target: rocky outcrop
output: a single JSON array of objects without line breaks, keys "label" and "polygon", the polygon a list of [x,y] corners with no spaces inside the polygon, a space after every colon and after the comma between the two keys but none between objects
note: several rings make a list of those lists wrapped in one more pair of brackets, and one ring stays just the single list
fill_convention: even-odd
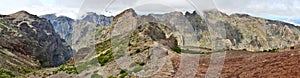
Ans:
[{"label": "rocky outcrop", "polygon": [[58,33],[62,39],[63,38],[67,43],[71,44],[71,39],[73,34],[72,34],[74,29],[74,25],[72,24],[76,21],[71,18],[64,16],[60,16],[58,17],[54,14],[47,14],[45,15],[40,16],[41,18],[45,18],[49,20],[51,23],[56,33]]},{"label": "rocky outcrop", "polygon": [[107,17],[109,16],[99,15],[93,12],[88,12],[87,15],[83,16],[84,17],[80,20],[83,21],[88,22],[96,24],[96,26],[107,26],[111,25],[111,24],[113,20],[113,16]]},{"label": "rocky outcrop", "polygon": [[58,17],[54,14],[48,14],[40,16],[41,18],[45,18],[49,20],[53,26],[56,33],[58,33],[68,44],[72,45],[72,48],[76,50],[80,49],[81,48],[86,47],[93,44],[94,43],[92,39],[93,39],[93,36],[87,34],[94,34],[94,30],[92,30],[96,27],[103,27],[111,25],[113,18],[112,16],[108,17],[109,16],[99,15],[98,14],[91,12],[89,12],[85,15],[81,17],[83,18],[78,19],[74,19],[64,16],[60,16]]},{"label": "rocky outcrop", "polygon": [[60,38],[59,34],[55,33],[54,29],[50,22],[46,19],[40,18],[25,11],[19,11],[19,12],[9,15],[2,15],[0,18],[0,25],[1,33],[0,37],[1,43],[0,41],[1,50],[6,50],[13,54],[17,54],[19,53],[22,55],[38,60],[41,66],[39,67],[47,67],[58,66],[65,63],[67,61],[74,55],[74,53],[70,46],[66,44],[66,42],[61,38]]},{"label": "rocky outcrop", "polygon": [[291,47],[295,45],[299,44],[298,33],[300,32],[299,27],[288,23],[260,18],[255,17],[245,14],[238,14],[228,15],[217,10],[210,10],[208,11],[204,11],[204,16],[199,16],[195,10],[193,13],[186,12],[184,16],[182,13],[173,12],[160,15],[151,14],[155,17],[158,22],[163,23],[168,26],[172,29],[176,36],[180,37],[176,39],[179,41],[179,45],[184,46],[192,46],[208,48],[214,49],[218,45],[224,46],[217,48],[225,50],[228,49],[238,50],[259,51],[269,50],[273,49]]}]

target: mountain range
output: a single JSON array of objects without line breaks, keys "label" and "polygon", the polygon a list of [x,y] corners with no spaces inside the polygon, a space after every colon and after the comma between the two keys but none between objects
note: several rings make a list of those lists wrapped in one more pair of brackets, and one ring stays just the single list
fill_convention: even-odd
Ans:
[{"label": "mountain range", "polygon": [[[300,40],[300,27],[285,22],[255,17],[245,14],[234,14],[228,15],[215,9],[204,11],[202,15],[197,11],[184,13],[175,11],[163,14],[158,14],[138,15],[135,10],[130,8],[115,16],[105,16],[90,12],[81,19],[74,19],[64,16],[57,17],[54,13],[40,16],[33,15],[25,11],[20,11],[16,13],[8,15],[0,15],[0,41],[0,51],[2,59],[0,60],[1,64],[1,70],[6,72],[1,74],[12,76],[17,75],[25,75],[31,77],[58,77],[62,76],[79,77],[102,77],[106,78],[113,77],[118,77],[122,78],[129,77],[149,77],[160,78],[179,77],[180,73],[184,73],[179,66],[184,55],[189,55],[198,54],[202,56],[201,59],[205,59],[205,67],[211,53],[225,52],[229,52],[230,58],[235,58],[228,61],[234,64],[240,61],[233,61],[248,56],[253,55],[253,57],[263,57],[255,55],[255,53],[266,52],[278,52],[285,49],[292,49],[296,48]],[[188,63],[195,61],[198,63],[197,58],[190,57],[186,57]],[[222,77],[227,77],[227,74],[240,77],[234,72],[229,71]],[[195,77],[203,77],[202,72],[195,73]],[[55,67],[47,70],[38,70],[43,67]],[[37,75],[28,69],[40,71]],[[299,52],[295,54],[292,50],[293,57],[299,56]],[[281,59],[274,54],[274,59]],[[250,55],[238,56],[243,55],[244,52]],[[277,53],[283,55],[289,55],[291,54]],[[76,66],[76,69],[67,67]],[[254,61],[257,63],[262,63],[259,61]],[[264,55],[273,55],[267,53]],[[269,60],[269,58],[261,58]]]}]

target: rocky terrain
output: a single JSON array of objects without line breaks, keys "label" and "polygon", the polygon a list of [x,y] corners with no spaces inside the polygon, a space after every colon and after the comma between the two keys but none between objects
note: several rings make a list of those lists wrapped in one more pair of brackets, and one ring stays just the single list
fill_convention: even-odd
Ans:
[{"label": "rocky terrain", "polygon": [[0,62],[1,72],[1,77],[5,77],[21,75],[43,67],[49,67],[58,66],[63,64],[67,61],[74,55],[74,51],[71,48],[71,46],[67,45],[65,41],[55,32],[53,27],[50,22],[46,19],[40,18],[25,11],[21,11],[8,15],[0,15],[0,48],[1,58]]},{"label": "rocky terrain", "polygon": [[[57,67],[40,70],[36,73],[30,73],[25,76],[32,77],[48,77],[52,78],[61,77],[68,77],[72,78],[76,77],[109,78],[138,78],[142,77],[149,78],[182,78],[186,77],[191,78],[197,78],[210,77],[214,75],[227,78],[238,77],[246,78],[251,77],[300,77],[300,71],[296,70],[299,66],[300,62],[299,55],[299,37],[300,27],[287,23],[279,21],[265,19],[244,14],[236,14],[228,15],[217,10],[212,10],[204,11],[201,17],[197,11],[191,13],[173,12],[162,14],[139,15],[132,9],[128,9],[111,18],[105,18],[105,16],[98,15],[94,13],[88,13],[82,22],[76,20],[72,23],[74,32],[73,33],[71,42],[76,50],[76,55],[66,64]],[[70,25],[68,19],[62,19],[58,25],[61,26]],[[50,20],[57,19],[58,17],[49,15],[47,17],[53,25],[55,21]],[[35,63],[35,57],[23,57],[15,59],[23,59],[21,58],[34,59],[27,62],[31,63]],[[3,54],[10,55],[8,50],[3,50]],[[215,61],[222,61],[222,67],[217,66],[218,62]],[[221,69],[219,71],[211,74],[211,70]],[[222,57],[225,59],[214,60],[214,58],[221,58]],[[11,15],[2,15],[2,17],[8,17]],[[99,26],[101,24],[110,26]],[[102,22],[112,20],[112,22]]]},{"label": "rocky terrain", "polygon": [[[272,73],[275,72],[289,72],[299,63],[297,58],[298,52],[298,48],[294,46],[298,43],[297,35],[299,31],[298,27],[287,23],[259,18],[243,14],[239,14],[227,15],[216,10],[205,11],[205,17],[197,15],[197,12],[189,13],[174,12],[163,14],[137,15],[133,9],[128,9],[114,17],[112,24],[108,27],[95,27],[95,45],[88,47],[79,49],[76,57],[74,57],[76,61],[75,66],[79,75],[65,75],[62,73],[53,75],[49,77],[67,76],[72,77],[118,77],[122,78],[127,77],[163,77],[167,78],[174,77],[193,77],[200,78],[205,77],[210,63],[210,59],[213,58],[212,54],[217,51],[227,51],[223,67],[220,73],[220,77],[274,77],[278,75],[285,77],[294,77],[299,76],[299,72],[295,70],[294,74],[280,73]],[[267,68],[271,68],[284,65],[291,65],[282,70],[273,70]],[[181,64],[189,64],[195,66],[186,66],[190,68],[179,67]],[[256,74],[246,75],[252,72],[257,72]],[[269,74],[264,74],[261,71],[269,72]],[[278,63],[272,64],[275,59]],[[188,72],[191,75],[185,76]],[[267,27],[273,27],[272,31],[271,29]],[[289,60],[284,60],[284,59],[292,58]],[[287,61],[295,61],[289,63]],[[241,73],[246,72],[244,75]]]},{"label": "rocky terrain", "polygon": [[[99,31],[95,33],[100,35],[96,39],[95,51],[99,55],[95,55],[95,58],[98,57],[99,66],[92,67],[91,69],[87,68],[88,71],[83,71],[86,75],[78,75],[81,77],[88,77],[97,74],[106,77],[176,77],[184,76],[179,72],[190,72],[181,70],[178,65],[187,61],[186,63],[197,63],[199,61],[199,70],[193,70],[196,71],[200,71],[195,73],[195,77],[205,77],[210,57],[210,53],[213,53],[217,51],[229,51],[226,55],[224,67],[221,76],[224,77],[251,77],[247,75],[241,76],[232,68],[230,66],[246,65],[251,63],[251,67],[239,70],[242,72],[248,72],[247,69],[253,68],[257,68],[257,71],[262,71],[258,65],[264,65],[263,61],[258,61],[254,58],[260,58],[257,60],[267,60],[273,58],[281,62],[277,63],[285,62],[280,57],[290,58],[284,55],[297,54],[297,50],[280,52],[283,49],[293,47],[300,41],[298,39],[299,27],[283,22],[254,17],[244,14],[238,14],[228,15],[216,10],[205,11],[204,16],[199,16],[197,12],[189,13],[174,12],[163,14],[153,14],[138,16],[133,9],[128,9],[115,16],[112,25],[106,28],[99,28]],[[271,73],[268,75],[260,75],[252,74],[252,77],[256,77],[275,76],[276,74]],[[294,62],[291,67],[295,66],[299,60],[297,59],[291,59],[297,62]],[[278,71],[279,72],[289,71],[290,69]],[[286,76],[298,76],[298,74],[288,75]],[[267,58],[260,55],[262,54],[270,58]],[[247,63],[240,63],[240,62],[250,61]],[[280,53],[267,53],[269,52],[278,52]],[[96,70],[92,70],[98,67],[100,68]],[[246,60],[238,61],[243,58]],[[276,73],[280,75],[285,73]],[[197,57],[198,54],[202,57]],[[259,53],[261,52],[268,52],[266,53]],[[265,63],[268,65],[272,63]]]},{"label": "rocky terrain", "polygon": [[64,16],[60,16],[58,18],[55,14],[49,14],[40,16],[41,18],[45,18],[49,20],[53,26],[53,27],[55,31],[55,32],[59,34],[61,38],[65,39],[68,43],[71,43],[72,35],[74,27],[73,24],[75,21],[74,19]]},{"label": "rocky terrain", "polygon": [[[92,32],[90,33],[89,32],[96,27],[103,26],[109,26],[112,22],[113,17],[111,16],[97,15],[97,14],[92,12],[88,12],[87,14],[83,16],[79,19],[74,19],[64,16],[60,16],[58,17],[54,14],[48,14],[40,16],[41,18],[45,18],[49,20],[53,26],[56,33],[57,33],[70,44],[71,44],[74,46],[73,48],[77,50],[78,49],[76,46],[80,44],[86,44],[87,41],[80,41],[83,40],[87,40],[81,38],[91,38],[86,34],[93,34]],[[86,42],[84,43],[78,43],[80,42]],[[80,33],[82,32],[84,32],[85,33]],[[77,33],[78,31],[79,33]],[[86,46],[88,45],[84,45]],[[79,45],[78,47],[80,47]]]}]

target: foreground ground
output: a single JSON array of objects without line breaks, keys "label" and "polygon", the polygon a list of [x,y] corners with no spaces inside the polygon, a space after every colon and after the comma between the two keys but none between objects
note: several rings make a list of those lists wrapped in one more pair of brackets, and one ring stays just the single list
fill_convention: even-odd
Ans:
[{"label": "foreground ground", "polygon": [[[300,48],[290,49],[284,49],[277,52],[259,52],[237,51],[227,51],[226,54],[225,59],[220,75],[223,78],[299,78],[300,76]],[[194,76],[183,76],[186,77],[205,78],[209,67],[214,68],[213,66],[210,66],[211,59],[211,54],[202,54],[198,56],[200,57],[189,57],[184,59],[188,61],[189,62],[180,62],[181,59],[183,54],[175,54],[175,55],[171,60],[173,64],[175,70],[172,74],[172,72],[168,72],[169,69],[163,70],[160,71],[165,71],[169,73],[157,73],[156,76],[152,76],[154,77],[177,77],[182,73],[187,73],[194,72],[196,71],[188,71],[180,69],[180,63],[190,63],[194,62],[198,63],[197,67],[193,66],[186,68],[185,69],[189,70],[190,68],[195,69],[197,69],[195,74]],[[46,77],[55,78],[81,78],[74,74],[68,74],[64,72],[58,72],[58,73],[54,75],[46,76]],[[49,69],[45,69],[48,71],[40,71],[43,72],[52,72],[58,68],[51,68]],[[32,75],[28,77],[35,78],[36,76],[32,76]],[[170,76],[165,76],[167,74]],[[42,75],[43,78],[45,76]]]},{"label": "foreground ground", "polygon": [[[294,49],[290,49],[278,50],[280,51],[274,53],[266,52],[257,52],[237,51],[227,51],[223,67],[221,71],[221,77],[224,78],[295,78],[300,77],[300,48],[296,48]],[[194,76],[197,78],[204,78],[209,67],[209,66],[211,55],[200,55],[200,57],[197,74]],[[177,70],[179,69],[179,63],[180,57],[175,57],[172,62],[175,62]],[[190,58],[191,61],[194,58]]]}]

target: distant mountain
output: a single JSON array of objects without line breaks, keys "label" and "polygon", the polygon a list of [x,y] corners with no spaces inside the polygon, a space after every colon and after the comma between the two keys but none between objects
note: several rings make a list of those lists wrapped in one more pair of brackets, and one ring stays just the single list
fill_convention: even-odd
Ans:
[{"label": "distant mountain", "polygon": [[58,66],[63,64],[67,61],[74,55],[74,51],[71,48],[71,46],[67,45],[65,41],[55,32],[53,27],[51,23],[47,19],[41,18],[35,15],[33,15],[25,11],[20,11],[13,14],[7,15],[0,15],[0,53],[1,57],[0,62],[1,71],[13,72],[11,74],[19,75],[24,74],[30,72],[34,69],[45,67],[49,67]]},{"label": "distant mountain", "polygon": [[108,26],[112,23],[113,19],[113,16],[109,16],[99,15],[93,12],[89,12],[84,16],[83,17],[81,20],[82,21],[93,23],[97,24],[95,25],[98,26]]},{"label": "distant mountain", "polygon": [[61,38],[65,39],[69,44],[72,37],[72,34],[74,25],[72,24],[76,21],[71,18],[64,16],[60,16],[58,17],[54,14],[48,14],[46,15],[39,16],[42,18],[45,18],[49,20],[53,26],[53,27],[55,31],[55,32],[59,34]]},{"label": "distant mountain", "polygon": [[[64,16],[60,16],[58,17],[54,14],[48,14],[40,16],[41,18],[45,18],[49,20],[52,24],[55,30],[61,37],[61,38],[65,39],[68,43],[73,45],[78,45],[79,47],[79,43],[78,42],[88,42],[86,41],[79,41],[81,40],[85,40],[81,38],[90,38],[85,36],[90,36],[86,34],[88,33],[81,33],[84,32],[88,32],[90,27],[90,29],[91,29],[95,27],[102,26],[107,26],[111,25],[113,18],[112,16],[106,17],[108,16],[100,15],[96,15],[98,14],[91,12],[89,12],[80,19],[75,19],[77,20]],[[83,46],[84,43],[82,43]],[[75,47],[76,50],[76,46]]]}]

